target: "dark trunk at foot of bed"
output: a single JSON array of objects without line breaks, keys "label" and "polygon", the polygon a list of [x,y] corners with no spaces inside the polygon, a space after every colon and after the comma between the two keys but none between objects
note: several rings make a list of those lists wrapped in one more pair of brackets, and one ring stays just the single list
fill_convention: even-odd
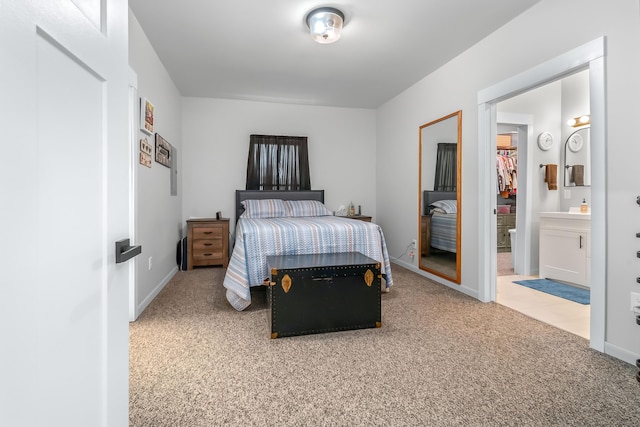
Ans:
[{"label": "dark trunk at foot of bed", "polygon": [[358,252],[285,256],[268,256],[267,260],[271,274],[271,281],[267,291],[267,298],[269,310],[269,327],[272,338],[367,328],[381,327],[381,268],[380,263]]}]

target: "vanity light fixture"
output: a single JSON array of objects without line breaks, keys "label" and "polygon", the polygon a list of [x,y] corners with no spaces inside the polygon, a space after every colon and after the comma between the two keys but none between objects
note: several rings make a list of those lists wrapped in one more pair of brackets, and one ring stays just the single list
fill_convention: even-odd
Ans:
[{"label": "vanity light fixture", "polygon": [[309,12],[306,17],[306,23],[309,28],[312,39],[321,44],[328,44],[336,42],[340,38],[342,29],[344,22],[344,14],[338,9],[331,7],[320,7]]},{"label": "vanity light fixture", "polygon": [[567,121],[568,126],[576,127],[585,126],[590,124],[590,115],[581,115],[583,116],[576,117],[571,119]]}]

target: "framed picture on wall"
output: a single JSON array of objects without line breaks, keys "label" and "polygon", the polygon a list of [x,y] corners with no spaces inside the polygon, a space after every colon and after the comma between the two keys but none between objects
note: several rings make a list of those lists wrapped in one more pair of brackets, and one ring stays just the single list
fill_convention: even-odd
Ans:
[{"label": "framed picture on wall", "polygon": [[155,150],[156,152],[155,157],[155,161],[171,169],[172,159],[172,146],[163,138],[157,133],[155,135]]},{"label": "framed picture on wall", "polygon": [[140,107],[140,127],[142,131],[152,136],[154,129],[154,107],[152,103],[146,98],[142,97]]},{"label": "framed picture on wall", "polygon": [[140,164],[150,168],[152,163],[152,155],[153,149],[151,145],[148,141],[146,137],[141,139],[140,140]]}]

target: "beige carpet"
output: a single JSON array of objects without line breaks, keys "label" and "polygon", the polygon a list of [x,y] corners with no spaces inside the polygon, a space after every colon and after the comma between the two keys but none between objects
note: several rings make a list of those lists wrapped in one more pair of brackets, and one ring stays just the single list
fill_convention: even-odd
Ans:
[{"label": "beige carpet", "polygon": [[636,367],[591,350],[584,339],[529,318],[498,304],[482,303],[393,264],[395,287],[382,297],[383,327],[379,328],[269,340],[264,295],[255,292],[253,305],[245,312],[235,312],[225,300],[221,283],[224,269],[203,269],[178,273],[131,327],[130,388],[130,426],[385,426],[640,426],[640,384],[635,380]]}]

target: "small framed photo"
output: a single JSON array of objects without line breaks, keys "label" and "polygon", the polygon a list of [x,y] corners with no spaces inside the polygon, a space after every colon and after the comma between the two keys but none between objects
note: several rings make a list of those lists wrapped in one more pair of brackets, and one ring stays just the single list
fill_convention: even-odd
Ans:
[{"label": "small framed photo", "polygon": [[151,145],[145,137],[140,140],[140,164],[150,168],[152,161],[152,153],[153,149]]},{"label": "small framed photo", "polygon": [[152,135],[154,131],[154,107],[152,103],[146,98],[142,97],[140,107],[140,127],[142,132]]},{"label": "small framed photo", "polygon": [[140,151],[149,155],[151,155],[153,149],[147,138],[146,137],[141,139],[140,140]]},{"label": "small framed photo", "polygon": [[157,133],[155,135],[155,161],[165,166],[170,168],[172,163],[172,146],[163,138]]},{"label": "small framed photo", "polygon": [[143,152],[140,152],[139,157],[139,163],[149,168],[151,168],[152,163],[151,156]]}]

